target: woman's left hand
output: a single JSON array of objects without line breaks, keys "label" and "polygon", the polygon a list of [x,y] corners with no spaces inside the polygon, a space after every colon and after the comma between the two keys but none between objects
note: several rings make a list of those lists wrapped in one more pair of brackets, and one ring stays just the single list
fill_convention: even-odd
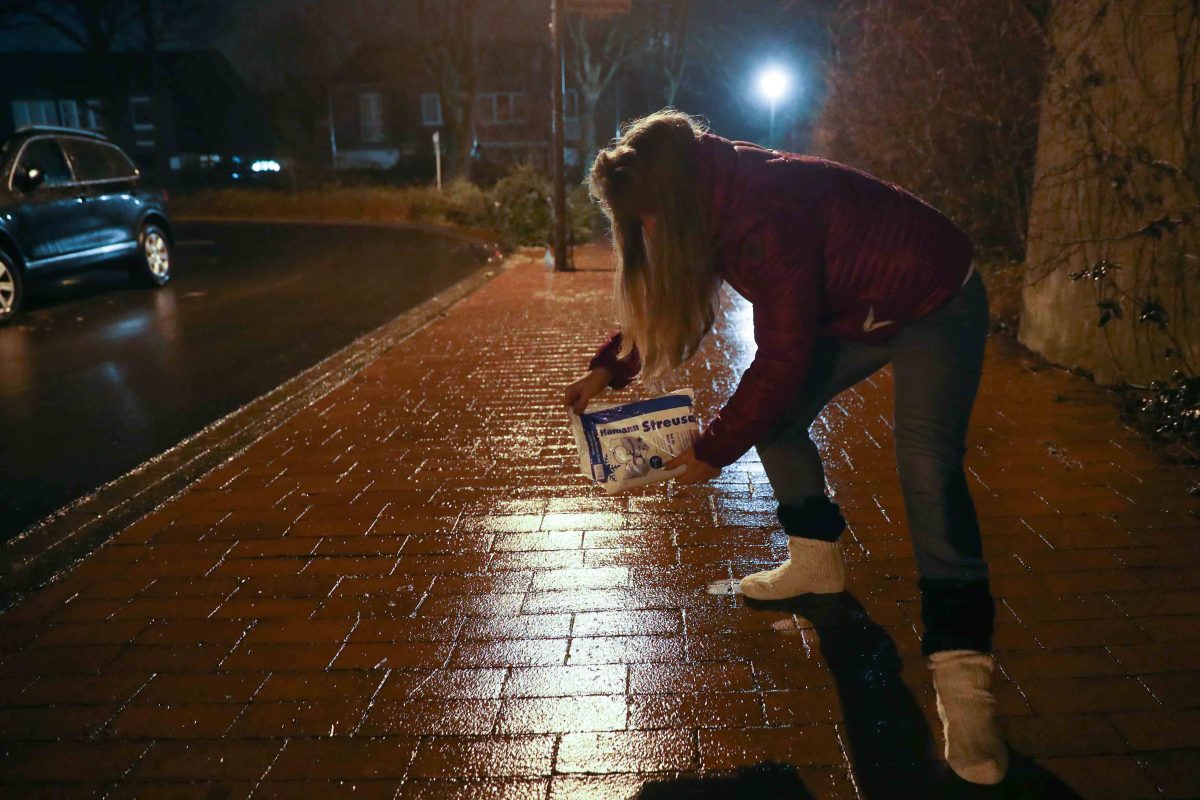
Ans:
[{"label": "woman's left hand", "polygon": [[693,447],[672,459],[666,465],[665,469],[672,470],[682,466],[686,468],[684,472],[673,479],[678,483],[683,484],[691,484],[705,482],[720,475],[721,469],[712,466],[707,463],[696,458]]}]

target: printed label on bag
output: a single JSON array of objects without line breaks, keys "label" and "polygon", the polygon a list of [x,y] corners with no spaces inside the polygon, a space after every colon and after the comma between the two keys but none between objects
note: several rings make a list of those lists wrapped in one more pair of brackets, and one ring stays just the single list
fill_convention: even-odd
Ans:
[{"label": "printed label on bag", "polygon": [[619,405],[591,406],[580,416],[571,414],[572,427],[579,452],[581,473],[599,484],[610,494],[651,483],[664,481],[682,472],[683,468],[667,471],[664,466],[675,456],[687,450],[699,435],[698,421],[694,412],[692,390],[686,389],[658,397]]}]

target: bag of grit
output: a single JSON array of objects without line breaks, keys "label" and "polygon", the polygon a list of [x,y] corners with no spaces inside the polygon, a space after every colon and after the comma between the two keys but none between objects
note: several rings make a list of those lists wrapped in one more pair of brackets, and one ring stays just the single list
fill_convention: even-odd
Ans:
[{"label": "bag of grit", "polygon": [[683,467],[668,471],[664,467],[673,457],[686,451],[699,435],[699,427],[693,408],[693,393],[691,389],[683,389],[654,398],[617,405],[589,405],[582,415],[570,414],[573,431],[578,450],[582,475],[598,483],[608,494],[615,494],[644,485],[665,481],[683,472]]}]

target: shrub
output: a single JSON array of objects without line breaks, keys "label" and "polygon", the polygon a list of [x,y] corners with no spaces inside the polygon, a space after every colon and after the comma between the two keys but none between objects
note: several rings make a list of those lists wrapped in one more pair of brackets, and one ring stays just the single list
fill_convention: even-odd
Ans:
[{"label": "shrub", "polygon": [[1139,391],[1132,387],[1127,388],[1125,411],[1157,438],[1166,442],[1181,444],[1191,449],[1193,459],[1200,450],[1200,378],[1176,371],[1169,381],[1155,381],[1148,387]]},{"label": "shrub", "polygon": [[[493,229],[510,245],[546,245],[552,238],[551,182],[529,163],[512,168],[490,191],[461,179],[447,184],[440,193],[435,187],[349,187],[332,184],[319,189],[307,189],[297,192],[239,189],[207,190],[178,195],[172,201],[173,210],[180,216],[190,215],[241,218],[350,219],[380,221],[408,221]],[[573,187],[567,196],[569,234],[574,243],[590,241],[599,229],[597,211],[583,186]]]},{"label": "shrub", "polygon": [[495,184],[491,194],[498,227],[516,244],[529,245],[543,244],[550,240],[552,226],[551,199],[552,188],[550,182],[530,164],[522,164],[515,167]]},{"label": "shrub", "polygon": [[[481,189],[467,181],[457,180],[446,185],[441,193],[431,187],[402,190],[408,197],[408,218],[417,221],[436,223],[447,223],[472,227],[489,227],[491,223],[490,204],[487,196]],[[395,195],[398,190],[391,190]]]}]

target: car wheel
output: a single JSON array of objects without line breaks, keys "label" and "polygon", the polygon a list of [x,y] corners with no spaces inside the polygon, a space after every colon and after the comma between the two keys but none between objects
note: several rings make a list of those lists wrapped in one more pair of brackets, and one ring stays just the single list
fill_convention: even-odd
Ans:
[{"label": "car wheel", "polygon": [[170,281],[172,274],[172,255],[170,242],[164,230],[155,223],[146,223],[142,228],[138,237],[139,248],[131,272],[135,280],[144,286],[157,287],[162,286]]},{"label": "car wheel", "polygon": [[0,249],[0,325],[4,325],[16,316],[20,309],[23,299],[23,283],[20,271],[13,260],[4,251]]}]

